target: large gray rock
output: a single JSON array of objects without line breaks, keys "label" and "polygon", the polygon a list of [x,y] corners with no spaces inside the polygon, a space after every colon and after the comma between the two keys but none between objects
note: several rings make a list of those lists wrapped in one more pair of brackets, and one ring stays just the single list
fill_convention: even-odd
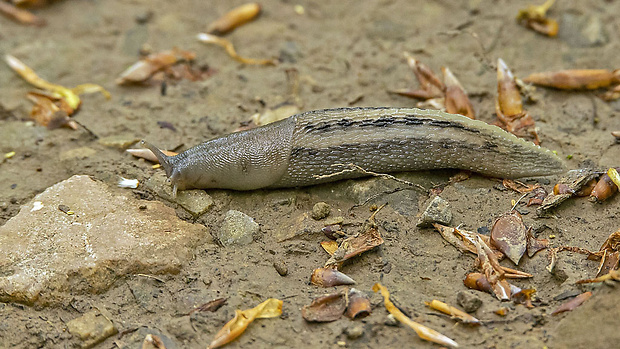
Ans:
[{"label": "large gray rock", "polygon": [[74,176],[47,189],[21,208],[20,212],[0,228],[0,301],[11,301],[42,305],[58,304],[71,298],[73,294],[103,292],[119,278],[136,273],[158,274],[179,272],[182,266],[193,255],[193,250],[206,234],[205,226],[184,222],[177,217],[174,210],[156,201],[146,201],[134,199],[129,191],[125,193],[84,176]]}]

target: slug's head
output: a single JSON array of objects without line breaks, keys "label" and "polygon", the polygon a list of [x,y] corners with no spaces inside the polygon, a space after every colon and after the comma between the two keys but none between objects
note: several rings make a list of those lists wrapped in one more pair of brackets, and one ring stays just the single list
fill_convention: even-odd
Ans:
[{"label": "slug's head", "polygon": [[181,190],[185,189],[185,184],[181,177],[181,172],[177,165],[176,156],[169,156],[163,153],[160,149],[149,143],[143,140],[140,143],[140,145],[152,151],[157,158],[160,164],[165,170],[168,180],[172,184],[173,190],[173,194],[176,198],[177,190]]}]

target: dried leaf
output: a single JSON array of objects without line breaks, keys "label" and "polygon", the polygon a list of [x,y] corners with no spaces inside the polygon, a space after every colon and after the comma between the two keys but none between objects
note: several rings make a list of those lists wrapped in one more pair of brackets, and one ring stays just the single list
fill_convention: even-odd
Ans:
[{"label": "dried leaf", "polygon": [[[615,88],[610,89],[599,97],[605,101],[612,101],[620,98],[620,84],[613,87]],[[615,135],[616,139],[620,138],[620,131],[612,131],[612,136],[615,132]],[[616,71],[616,75],[620,75],[620,72]]]},{"label": "dried leaf", "polygon": [[174,49],[151,54],[145,58],[140,60],[124,70],[116,80],[117,84],[121,85],[125,84],[140,83],[144,82],[153,76],[157,72],[162,71],[182,61],[190,61],[194,60],[196,56],[195,53],[174,48]]},{"label": "dried leaf", "polygon": [[78,124],[69,117],[67,113],[58,106],[53,99],[48,98],[48,97],[38,93],[33,93],[31,92],[27,94],[27,99],[34,103],[30,115],[36,124],[47,127],[49,129],[54,129],[62,127],[67,127],[75,130],[78,128]]},{"label": "dried leaf", "polygon": [[338,242],[334,240],[330,240],[328,241],[322,241],[320,244],[321,246],[328,254],[333,255],[338,249]]},{"label": "dried leaf", "polygon": [[462,251],[477,254],[477,249],[475,245],[474,240],[478,237],[482,238],[487,244],[489,241],[489,237],[480,234],[465,230],[444,226],[437,223],[433,223],[433,225],[447,242],[448,242]]},{"label": "dried leaf", "polygon": [[361,291],[354,288],[351,288],[348,295],[349,303],[345,315],[346,316],[352,319],[364,317],[368,316],[372,312],[372,307],[369,298],[367,294]]},{"label": "dried leaf", "polygon": [[507,179],[503,179],[502,183],[505,187],[515,191],[522,194],[534,191],[536,189],[541,188],[539,184],[538,183],[534,184],[526,184],[522,182],[517,180]]},{"label": "dried leaf", "polygon": [[532,196],[529,200],[526,206],[528,207],[534,205],[541,205],[544,201],[545,199],[548,195],[547,191],[542,187],[538,187],[532,191]]},{"label": "dried leaf", "polygon": [[101,86],[92,84],[80,85],[72,89],[47,82],[41,78],[30,68],[16,58],[10,55],[5,55],[5,60],[9,66],[21,76],[24,80],[37,87],[51,92],[57,96],[57,98],[63,98],[71,109],[71,110],[75,110],[80,106],[81,101],[78,95],[84,93],[89,93],[100,92],[108,99],[110,98],[110,94]]},{"label": "dried leaf", "polygon": [[208,349],[218,348],[230,342],[235,339],[243,333],[249,324],[258,318],[271,318],[280,316],[282,313],[282,300],[271,298],[251,309],[245,310],[236,310],[235,317],[227,323],[224,326],[215,336],[213,340],[208,347]]},{"label": "dried leaf", "polygon": [[[599,175],[591,169],[579,169],[581,170],[569,171],[567,176],[562,178],[559,183],[567,184],[573,192],[577,192],[592,179]],[[544,216],[550,210],[558,206],[573,195],[569,193],[556,195],[552,194],[548,195],[544,200],[541,206],[537,208],[537,214],[540,216]]]},{"label": "dried leaf", "polygon": [[37,16],[26,10],[21,9],[12,4],[0,1],[0,13],[11,19],[16,21],[22,24],[38,26],[43,26],[47,23],[44,20]]},{"label": "dried leaf", "polygon": [[616,79],[613,72],[605,69],[585,69],[581,70],[565,70],[549,72],[534,73],[523,79],[524,82],[531,83],[537,85],[568,90],[580,90],[584,89],[591,90],[610,86]]},{"label": "dried leaf", "polygon": [[445,92],[445,105],[447,113],[456,114],[461,114],[475,120],[475,113],[472,104],[460,83],[449,69],[445,67],[441,67],[444,76]]},{"label": "dried leaf", "polygon": [[600,276],[594,279],[590,279],[580,280],[575,283],[577,284],[596,283],[611,280],[620,281],[620,271],[616,270],[610,270],[607,274]]},{"label": "dried leaf", "polygon": [[620,176],[618,172],[615,168],[609,168],[607,172],[607,174],[616,186],[618,188],[620,188]]},{"label": "dried leaf", "polygon": [[312,303],[303,307],[301,312],[304,319],[310,322],[329,322],[337,320],[342,316],[346,309],[348,304],[347,291],[344,290],[339,292],[318,297],[318,298],[313,299]]},{"label": "dried leaf", "polygon": [[590,195],[590,201],[595,202],[601,202],[608,199],[612,196],[618,191],[618,187],[611,178],[608,173],[604,173],[599,180],[593,189]]},{"label": "dried leaf", "polygon": [[484,274],[480,273],[468,273],[463,281],[465,286],[469,288],[489,293],[494,294],[493,286],[489,282],[486,278]]},{"label": "dried leaf", "polygon": [[537,32],[550,37],[555,37],[558,32],[558,23],[554,20],[546,17],[546,13],[550,7],[551,7],[555,0],[548,0],[542,5],[529,5],[526,9],[520,10],[517,16],[517,21],[525,26],[534,30]]},{"label": "dried leaf", "polygon": [[479,238],[475,242],[481,267],[484,273],[486,278],[493,288],[494,293],[499,300],[509,300],[511,295],[510,286],[505,279],[504,273],[496,257],[486,243]]},{"label": "dried leaf", "polygon": [[189,314],[190,314],[194,312],[213,312],[217,311],[220,307],[226,304],[227,300],[226,298],[219,298],[217,299],[216,299],[201,305],[191,310]]},{"label": "dried leaf", "polygon": [[311,278],[311,283],[318,286],[323,287],[329,287],[343,285],[351,285],[356,283],[353,279],[341,272],[335,269],[328,267],[318,268],[313,271]]},{"label": "dried leaf", "polygon": [[523,222],[521,215],[516,211],[511,211],[502,215],[495,221],[491,230],[491,246],[493,246],[506,255],[517,266],[527,247],[527,230]]},{"label": "dried leaf", "polygon": [[229,32],[240,26],[249,22],[256,18],[261,13],[261,6],[257,3],[247,3],[231,10],[208,26],[207,31],[209,34],[221,35]]},{"label": "dried leaf", "polygon": [[233,45],[230,41],[211,34],[203,33],[197,34],[197,39],[201,42],[209,44],[214,44],[224,48],[229,55],[235,60],[241,63],[251,65],[275,65],[279,62],[275,59],[257,59],[245,58],[238,55]]},{"label": "dried leaf", "polygon": [[524,305],[528,308],[535,308],[532,304],[532,298],[536,291],[535,289],[523,289],[513,294],[511,298],[516,304],[520,304]]},{"label": "dried leaf", "polygon": [[550,314],[552,315],[556,315],[567,311],[571,311],[573,310],[582,304],[586,301],[592,296],[592,292],[585,292],[566,302],[561,305],[555,310]]},{"label": "dried leaf", "polygon": [[455,341],[444,335],[434,330],[413,321],[400,311],[390,300],[390,295],[388,290],[384,286],[379,283],[375,283],[372,288],[374,292],[380,292],[384,299],[384,304],[389,313],[393,315],[398,321],[412,328],[418,335],[422,339],[443,345],[454,347],[458,347],[458,345]]},{"label": "dried leaf", "polygon": [[[406,52],[403,52],[408,65],[413,71],[419,83],[420,88],[417,90],[411,90],[407,89],[401,90],[392,90],[391,92],[408,97],[426,100],[432,99],[440,97],[444,97],[445,86],[433,72],[430,68],[417,60],[413,56]],[[436,109],[443,109],[443,102],[440,108]]]},{"label": "dried leaf", "polygon": [[549,240],[547,239],[539,239],[534,237],[530,228],[527,233],[527,251],[528,257],[532,258],[535,254],[541,250],[545,249],[549,247]]},{"label": "dried leaf", "polygon": [[430,302],[425,302],[425,304],[431,308],[439,311],[451,316],[452,318],[464,323],[469,324],[479,325],[482,323],[478,319],[465,312],[458,309],[443,302],[437,300],[433,300]]}]

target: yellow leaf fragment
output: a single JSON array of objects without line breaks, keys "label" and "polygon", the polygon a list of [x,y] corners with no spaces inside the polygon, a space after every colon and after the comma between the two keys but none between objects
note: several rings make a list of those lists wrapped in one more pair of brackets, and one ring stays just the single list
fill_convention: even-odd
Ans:
[{"label": "yellow leaf fragment", "polygon": [[330,255],[332,255],[337,251],[338,247],[338,242],[333,240],[329,240],[331,241],[324,241],[320,243],[322,248]]},{"label": "yellow leaf fragment", "polygon": [[419,337],[425,340],[452,347],[458,347],[458,345],[455,341],[444,335],[432,329],[413,321],[400,311],[390,300],[390,295],[388,290],[384,286],[377,282],[372,288],[374,292],[380,292],[384,299],[384,303],[386,308],[397,320],[413,329],[417,333]]},{"label": "yellow leaf fragment", "polygon": [[607,174],[617,187],[620,189],[620,176],[618,172],[615,168],[611,167],[607,172]]},{"label": "yellow leaf fragment", "polygon": [[433,300],[430,302],[425,302],[425,304],[431,308],[451,316],[451,317],[460,321],[464,323],[473,324],[477,324],[475,325],[481,324],[480,320],[470,315],[465,312],[458,309],[443,302],[437,300]]},{"label": "yellow leaf fragment", "polygon": [[78,108],[81,103],[79,96],[79,94],[101,92],[106,98],[110,98],[110,94],[101,86],[93,84],[86,84],[80,85],[73,89],[67,88],[63,86],[51,83],[39,77],[32,69],[16,58],[7,54],[5,56],[5,60],[9,66],[25,80],[34,86],[51,92],[66,101],[70,108],[74,110]]},{"label": "yellow leaf fragment", "polygon": [[232,58],[241,63],[251,65],[276,65],[278,60],[274,59],[256,59],[246,58],[239,55],[236,51],[233,45],[229,40],[219,37],[215,35],[205,33],[201,33],[197,35],[197,39],[201,42],[209,44],[214,44],[224,48],[226,51]]},{"label": "yellow leaf fragment", "polygon": [[249,324],[258,318],[271,318],[280,316],[282,313],[282,301],[274,298],[270,298],[252,309],[244,310],[237,310],[234,318],[224,325],[224,326],[215,336],[215,337],[208,347],[208,349],[218,348],[230,342],[235,339],[243,333]]}]

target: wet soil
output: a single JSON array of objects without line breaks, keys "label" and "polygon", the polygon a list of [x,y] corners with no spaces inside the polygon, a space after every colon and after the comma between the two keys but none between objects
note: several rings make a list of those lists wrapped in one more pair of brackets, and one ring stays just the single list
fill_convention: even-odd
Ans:
[{"label": "wet soil", "polygon": [[[101,84],[113,94],[110,101],[97,94],[86,96],[75,118],[82,128],[49,130],[28,122],[30,104],[24,97],[31,88],[5,65],[0,64],[0,153],[17,152],[13,158],[0,164],[0,225],[15,215],[24,204],[46,188],[75,174],[87,174],[114,187],[120,176],[145,180],[162,173],[118,148],[104,146],[99,140],[114,136],[129,139],[147,139],[162,148],[182,149],[235,130],[252,115],[291,100],[286,71],[294,67],[300,75],[299,101],[301,110],[349,106],[414,106],[416,101],[388,93],[388,89],[417,86],[402,56],[403,51],[410,52],[437,72],[442,65],[451,68],[470,95],[479,119],[493,123],[497,58],[503,58],[518,77],[537,71],[571,68],[619,68],[620,2],[612,1],[557,2],[549,15],[560,20],[560,36],[545,38],[517,24],[514,18],[525,1],[306,1],[264,0],[262,17],[228,35],[242,55],[259,58],[278,57],[282,62],[276,67],[246,66],[231,60],[222,49],[197,42],[195,35],[238,2],[220,1],[58,1],[35,12],[49,22],[44,28],[25,27],[0,17],[0,53],[15,55],[48,80],[70,87],[87,82]],[[456,250],[431,229],[415,227],[416,217],[430,199],[427,193],[409,189],[381,195],[402,185],[379,178],[346,181],[305,188],[243,192],[209,190],[216,206],[197,219],[177,208],[180,218],[206,225],[215,236],[225,213],[232,208],[250,215],[260,224],[262,235],[252,245],[224,248],[208,238],[195,252],[195,258],[177,275],[161,275],[156,279],[134,275],[121,280],[105,294],[76,296],[62,307],[40,309],[13,303],[0,303],[0,347],[71,347],[80,343],[66,331],[66,322],[96,307],[111,319],[120,332],[96,346],[100,348],[119,346],[139,347],[148,330],[168,339],[172,348],[204,348],[237,308],[247,309],[272,296],[285,300],[282,318],[258,320],[229,348],[350,347],[361,348],[436,347],[419,339],[409,328],[386,326],[386,312],[379,296],[373,294],[374,311],[367,319],[352,321],[345,318],[328,324],[306,324],[299,311],[315,297],[329,291],[308,284],[310,272],[328,259],[318,244],[325,237],[313,231],[295,236],[301,218],[320,200],[332,205],[332,216],[342,216],[353,233],[370,214],[369,205],[389,203],[376,217],[386,244],[349,262],[342,270],[357,281],[356,288],[369,293],[373,283],[381,281],[411,317],[449,336],[467,348],[587,348],[618,341],[618,292],[613,285],[576,286],[574,281],[594,276],[598,264],[578,254],[561,253],[556,274],[547,273],[545,252],[523,260],[518,268],[535,276],[514,284],[538,290],[534,310],[499,302],[490,294],[478,293],[484,305],[474,314],[488,323],[474,329],[433,314],[422,303],[436,298],[454,305],[465,274],[474,270],[473,258]],[[543,146],[558,151],[572,170],[587,165],[602,169],[618,164],[620,149],[609,132],[620,129],[620,101],[605,103],[592,92],[566,92],[538,88],[536,102],[525,105],[536,121]],[[519,207],[527,225],[536,227],[540,237],[550,238],[554,246],[568,245],[597,250],[609,234],[619,229],[619,196],[597,205],[580,198],[564,203],[552,218],[539,219],[532,208]],[[464,183],[447,183],[454,170],[399,175],[426,187],[445,186],[441,196],[449,202],[454,215],[452,223],[473,230],[490,226],[497,216],[509,210],[520,194],[500,188],[500,181],[475,175]],[[197,52],[196,64],[216,71],[207,81],[170,83],[164,96],[158,86],[120,87],[113,82],[125,67],[137,60],[145,44],[156,52],[176,47]],[[594,295],[583,307],[559,316],[549,315],[562,301],[553,298],[563,293],[592,290]],[[187,314],[194,306],[225,296],[229,303],[216,312]],[[344,329],[361,324],[365,333],[355,340],[347,337]],[[274,261],[284,261],[290,273],[282,278],[273,267]],[[535,179],[549,190],[558,177]],[[505,318],[492,313],[503,305],[512,308]],[[154,194],[138,189],[135,195],[155,199]],[[158,126],[159,121],[171,122],[176,131]],[[302,5],[306,13],[296,14],[294,5]]]}]

